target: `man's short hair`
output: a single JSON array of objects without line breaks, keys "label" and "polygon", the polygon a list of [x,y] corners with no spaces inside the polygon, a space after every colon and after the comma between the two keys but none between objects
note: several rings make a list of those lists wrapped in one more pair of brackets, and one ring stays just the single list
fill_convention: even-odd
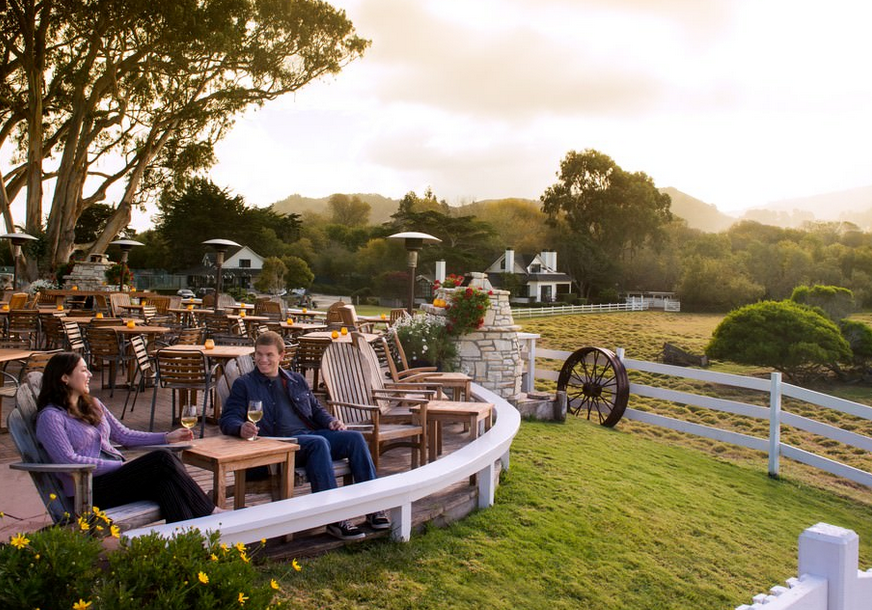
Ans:
[{"label": "man's short hair", "polygon": [[259,346],[275,346],[279,354],[283,353],[285,350],[285,344],[283,338],[277,333],[273,331],[267,331],[257,336],[255,343],[255,348]]}]

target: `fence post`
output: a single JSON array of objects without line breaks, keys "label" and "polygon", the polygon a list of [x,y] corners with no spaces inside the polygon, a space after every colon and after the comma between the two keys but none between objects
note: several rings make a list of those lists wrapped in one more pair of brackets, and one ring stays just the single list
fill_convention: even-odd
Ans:
[{"label": "fence post", "polygon": [[768,472],[770,477],[777,477],[779,473],[780,441],[780,417],[782,392],[780,372],[773,372],[771,375],[769,431],[769,449]]},{"label": "fence post", "polygon": [[858,535],[854,531],[823,523],[818,523],[803,532],[799,538],[798,575],[809,574],[827,579],[827,610],[851,610],[861,607],[859,598],[860,589],[858,581],[859,545]]}]

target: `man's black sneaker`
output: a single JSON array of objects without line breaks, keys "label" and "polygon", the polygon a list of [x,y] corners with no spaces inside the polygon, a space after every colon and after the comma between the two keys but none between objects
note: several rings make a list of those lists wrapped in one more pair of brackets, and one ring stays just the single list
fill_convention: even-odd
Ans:
[{"label": "man's black sneaker", "polygon": [[326,528],[327,533],[334,537],[344,541],[364,539],[366,534],[359,528],[348,521],[340,521],[335,523],[327,525]]},{"label": "man's black sneaker", "polygon": [[391,522],[384,511],[378,511],[367,515],[367,522],[372,529],[379,530],[389,529],[391,526]]}]

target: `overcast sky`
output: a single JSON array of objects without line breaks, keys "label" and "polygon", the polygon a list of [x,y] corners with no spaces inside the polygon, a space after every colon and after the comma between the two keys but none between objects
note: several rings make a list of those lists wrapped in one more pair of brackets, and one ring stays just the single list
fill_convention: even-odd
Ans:
[{"label": "overcast sky", "polygon": [[295,193],[315,198],[338,192],[378,193],[396,199],[412,189],[421,194],[427,186],[451,204],[503,197],[538,198],[555,180],[560,161],[568,151],[594,148],[610,156],[625,170],[647,172],[659,187],[672,186],[729,212],[766,202],[872,185],[872,35],[872,2],[859,0],[334,0],[332,4],[346,11],[360,35],[373,41],[365,56],[334,76],[243,116],[218,150],[219,162],[210,175],[217,184],[245,197],[249,204],[266,205]]}]

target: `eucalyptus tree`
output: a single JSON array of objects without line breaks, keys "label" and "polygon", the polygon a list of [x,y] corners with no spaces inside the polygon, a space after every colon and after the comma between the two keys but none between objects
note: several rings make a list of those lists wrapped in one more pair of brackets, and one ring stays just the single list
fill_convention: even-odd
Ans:
[{"label": "eucalyptus tree", "polygon": [[105,199],[110,188],[117,184],[123,192],[106,227],[91,249],[100,253],[129,222],[133,205],[143,204],[156,189],[180,175],[208,167],[214,160],[214,146],[243,110],[295,91],[324,75],[339,72],[346,63],[361,56],[369,43],[358,36],[344,12],[318,0],[2,0],[0,12],[0,146],[14,153],[1,159],[0,208],[8,231],[16,224],[9,205],[22,195],[26,201],[25,229],[38,233],[43,217],[43,189],[53,182],[46,232],[52,262],[64,263],[74,247],[76,221],[87,208]]}]

